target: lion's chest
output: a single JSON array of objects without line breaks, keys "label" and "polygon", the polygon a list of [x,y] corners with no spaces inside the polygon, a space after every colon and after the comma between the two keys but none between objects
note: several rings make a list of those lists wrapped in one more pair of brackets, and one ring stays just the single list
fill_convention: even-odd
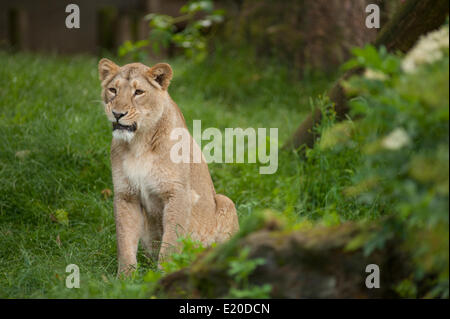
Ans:
[{"label": "lion's chest", "polygon": [[139,196],[143,205],[147,211],[151,211],[155,209],[155,206],[160,206],[159,199],[163,189],[163,177],[156,164],[156,158],[148,157],[144,157],[129,156],[124,158],[123,165],[123,172],[128,181],[129,185],[134,189]]}]

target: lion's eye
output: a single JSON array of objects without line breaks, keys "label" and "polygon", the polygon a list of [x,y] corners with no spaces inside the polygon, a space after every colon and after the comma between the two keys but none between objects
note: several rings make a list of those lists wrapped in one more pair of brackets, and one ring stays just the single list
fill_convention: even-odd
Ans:
[{"label": "lion's eye", "polygon": [[140,95],[144,93],[144,91],[140,90],[135,90],[134,94],[136,95]]},{"label": "lion's eye", "polygon": [[117,92],[118,91],[114,88],[110,88],[108,89],[111,93],[116,94]]}]

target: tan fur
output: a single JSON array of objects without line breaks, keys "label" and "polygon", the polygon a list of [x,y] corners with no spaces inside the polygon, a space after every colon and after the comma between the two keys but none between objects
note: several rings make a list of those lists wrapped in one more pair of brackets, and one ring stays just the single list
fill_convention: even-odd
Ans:
[{"label": "tan fur", "polygon": [[[114,208],[117,237],[119,273],[129,273],[136,265],[136,252],[140,241],[150,255],[157,256],[159,264],[169,253],[170,249],[177,247],[177,238],[182,235],[188,235],[206,245],[225,240],[239,229],[238,220],[234,204],[227,196],[216,194],[206,162],[202,159],[201,163],[173,163],[170,158],[170,149],[177,141],[170,139],[170,133],[175,128],[186,128],[185,120],[180,110],[170,97],[167,90],[172,76],[172,68],[167,64],[161,63],[150,68],[137,62],[120,67],[105,58],[99,61],[99,75],[102,82],[102,93],[106,115],[111,122],[116,121],[112,112],[127,114],[118,120],[121,125],[131,125],[136,122],[137,128],[134,133],[123,133],[115,131],[118,135],[113,138],[111,148],[111,158],[114,189]],[[190,135],[191,146],[199,147]],[[135,90],[140,90],[138,95],[135,95]]]}]

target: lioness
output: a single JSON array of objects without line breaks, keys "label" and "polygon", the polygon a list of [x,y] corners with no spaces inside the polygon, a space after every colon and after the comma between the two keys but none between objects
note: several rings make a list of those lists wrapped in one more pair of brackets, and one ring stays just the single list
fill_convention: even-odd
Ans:
[{"label": "lioness", "polygon": [[[98,66],[106,115],[112,126],[111,160],[114,189],[114,210],[116,226],[118,253],[118,272],[127,274],[136,267],[136,256],[139,240],[150,255],[158,256],[158,262],[168,255],[169,249],[177,246],[177,236],[188,235],[206,245],[223,241],[237,231],[239,227],[234,203],[224,195],[216,194],[207,165],[203,157],[197,164],[192,161],[176,163],[170,159],[171,148],[177,141],[171,139],[171,132],[176,128],[188,129],[181,111],[169,95],[168,89],[172,76],[171,66],[162,62],[150,68],[140,63],[128,64],[120,67],[108,59],[100,59]],[[190,134],[189,138],[192,148],[200,149]]]}]

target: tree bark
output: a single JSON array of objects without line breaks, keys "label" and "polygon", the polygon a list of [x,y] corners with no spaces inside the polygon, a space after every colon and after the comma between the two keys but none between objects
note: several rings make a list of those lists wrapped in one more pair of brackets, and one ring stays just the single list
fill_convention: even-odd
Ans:
[{"label": "tree bark", "polygon": [[239,44],[243,41],[251,44],[256,50],[258,55],[272,56],[274,55],[286,61],[297,69],[300,75],[309,69],[328,71],[333,71],[351,55],[351,47],[360,46],[375,39],[378,30],[365,28],[365,9],[368,4],[382,0],[286,0],[282,1],[262,0],[243,0],[240,7],[233,11],[229,11],[231,18],[226,26],[225,36]]},{"label": "tree bark", "polygon": [[[374,43],[375,47],[384,46],[391,52],[396,51],[406,52],[413,46],[420,36],[440,27],[444,23],[449,11],[449,0],[407,0],[397,11],[389,22],[382,29]],[[305,119],[284,146],[283,149],[298,149],[303,146],[313,148],[317,135],[312,129],[321,121],[321,111],[316,109]],[[344,119],[349,109],[343,89],[341,85],[341,81],[347,79],[352,75],[362,71],[363,70],[357,68],[348,71],[338,80],[332,88],[329,93],[330,100],[334,103],[338,119]]]}]

